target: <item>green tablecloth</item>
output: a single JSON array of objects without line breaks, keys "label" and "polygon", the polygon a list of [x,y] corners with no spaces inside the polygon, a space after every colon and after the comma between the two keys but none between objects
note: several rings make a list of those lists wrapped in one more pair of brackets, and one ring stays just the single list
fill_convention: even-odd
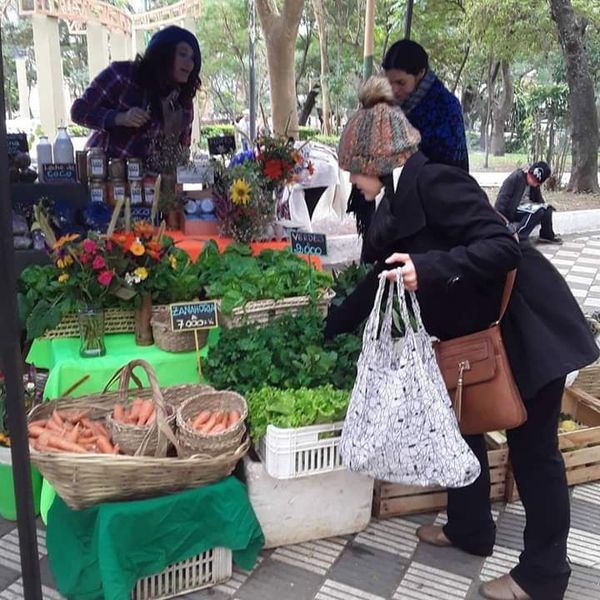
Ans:
[{"label": "green tablecloth", "polygon": [[[83,376],[89,374],[89,378],[71,394],[77,396],[101,392],[115,371],[133,359],[143,359],[150,363],[155,370],[160,385],[165,386],[199,382],[195,352],[175,353],[166,352],[155,346],[136,346],[133,334],[114,334],[105,336],[106,356],[86,359],[79,357],[79,339],[73,338],[35,339],[27,358],[27,362],[36,366],[50,371],[44,394],[45,398],[53,399],[59,397]],[[206,358],[208,346],[218,335],[216,330],[211,330],[208,345],[201,349],[201,357]],[[147,380],[142,376],[143,384],[148,385]]]},{"label": "green tablecloth", "polygon": [[81,511],[72,511],[59,497],[53,504],[48,517],[47,544],[49,562],[59,592],[69,600],[128,600],[137,579],[161,572],[168,565],[184,560],[215,547],[232,548],[234,560],[242,569],[251,569],[264,543],[264,536],[249,501],[245,486],[232,476],[223,481],[204,487],[154,499],[103,504]]}]

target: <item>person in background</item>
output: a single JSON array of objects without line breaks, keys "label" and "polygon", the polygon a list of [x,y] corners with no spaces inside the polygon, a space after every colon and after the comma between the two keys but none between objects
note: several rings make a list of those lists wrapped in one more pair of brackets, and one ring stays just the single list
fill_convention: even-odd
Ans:
[{"label": "person in background", "polygon": [[447,89],[430,68],[428,54],[422,46],[412,40],[404,39],[393,44],[386,53],[382,66],[393,90],[395,99],[412,125],[419,130],[421,137],[420,149],[431,161],[458,167],[468,172],[469,164],[466,137],[461,105],[458,99]]},{"label": "person in background", "polygon": [[244,109],[240,118],[235,125],[235,129],[237,136],[240,140],[240,148],[244,150],[248,150],[252,145],[252,141],[250,135],[250,109]]},{"label": "person in background", "polygon": [[541,193],[540,186],[551,176],[551,170],[546,162],[540,161],[533,163],[528,169],[517,169],[503,182],[495,203],[495,208],[511,222],[521,239],[528,239],[535,226],[541,225],[538,241],[542,243],[562,244],[562,239],[554,233],[552,219],[553,207],[545,203]]},{"label": "person in background", "polygon": [[176,26],[170,26],[157,32],[151,39],[143,56],[139,54],[134,61],[123,61],[113,62],[94,79],[81,97],[75,100],[71,109],[71,117],[74,122],[94,130],[86,144],[86,148],[101,147],[109,158],[148,158],[153,142],[162,135],[178,140],[184,146],[190,146],[193,117],[193,100],[200,85],[201,53],[197,39],[191,32]]},{"label": "person in background", "polygon": [[[529,416],[525,424],[506,432],[514,475],[526,517],[524,548],[517,565],[508,573],[481,585],[481,596],[491,600],[563,600],[571,571],[567,559],[567,541],[570,524],[569,492],[557,432],[566,374],[595,361],[599,353],[583,315],[565,280],[533,246],[518,242],[476,181],[461,169],[434,163],[418,150],[420,136],[396,105],[388,80],[374,77],[360,91],[361,108],[355,113],[341,135],[338,154],[340,167],[351,173],[351,181],[371,204],[384,191],[364,240],[364,251],[375,267],[339,307],[330,307],[325,326],[326,338],[353,330],[368,317],[373,305],[380,273],[400,266],[406,289],[416,291],[427,332],[443,341],[481,331],[497,320],[507,274],[517,268],[516,282],[501,327],[509,363]],[[423,542],[442,547],[452,546],[477,556],[490,556],[494,549],[496,529],[490,505],[490,474],[484,435],[465,435],[465,439],[481,463],[481,475],[471,486],[448,490],[447,525],[422,525],[416,533]],[[388,271],[388,278],[396,277],[395,271]]]}]

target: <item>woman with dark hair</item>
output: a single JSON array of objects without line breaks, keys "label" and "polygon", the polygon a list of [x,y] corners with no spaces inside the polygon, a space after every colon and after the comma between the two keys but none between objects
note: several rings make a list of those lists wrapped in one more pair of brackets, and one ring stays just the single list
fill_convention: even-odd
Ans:
[{"label": "woman with dark hair", "polygon": [[[360,94],[362,107],[353,115],[340,137],[339,166],[351,173],[351,180],[372,204],[381,191],[385,192],[365,236],[364,253],[376,266],[339,307],[330,308],[325,327],[326,338],[355,329],[371,312],[380,272],[400,265],[405,287],[417,293],[424,323],[429,334],[443,341],[483,330],[498,319],[507,274],[516,268],[516,281],[501,327],[510,366],[528,413],[527,422],[506,432],[513,472],[526,515],[523,551],[511,572],[481,585],[481,596],[490,600],[563,600],[570,574],[566,548],[570,522],[569,493],[557,433],[565,375],[595,361],[599,352],[580,309],[564,279],[546,259],[528,243],[517,243],[502,217],[496,213],[476,181],[461,169],[434,163],[419,151],[420,135],[394,103],[393,92],[386,78],[375,78],[366,83]],[[448,490],[447,525],[421,525],[416,534],[423,542],[442,547],[452,546],[478,556],[490,556],[494,550],[496,528],[490,506],[490,475],[484,435],[465,435],[465,439],[481,463],[481,476],[468,487]],[[388,278],[395,277],[395,271],[388,271]]]},{"label": "woman with dark hair", "polygon": [[404,39],[393,44],[385,55],[382,66],[393,90],[395,99],[412,125],[420,131],[421,135],[420,149],[431,161],[458,167],[468,172],[469,168],[467,145],[462,110],[459,100],[448,90],[429,67],[429,57],[424,48],[412,40]]},{"label": "woman with dark hair", "polygon": [[139,54],[134,61],[113,62],[94,79],[81,97],[74,102],[71,111],[72,121],[94,130],[87,142],[86,147],[101,147],[109,158],[148,158],[153,142],[162,135],[168,136],[189,147],[191,141],[191,130],[193,119],[193,99],[200,86],[201,53],[197,39],[191,32],[176,26],[170,26],[156,33],[151,39],[143,56]]}]

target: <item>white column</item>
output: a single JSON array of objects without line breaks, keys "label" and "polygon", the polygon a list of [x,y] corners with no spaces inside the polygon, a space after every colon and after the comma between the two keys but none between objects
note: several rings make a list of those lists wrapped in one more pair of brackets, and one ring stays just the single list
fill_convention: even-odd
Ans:
[{"label": "white column", "polygon": [[19,112],[22,119],[30,119],[29,98],[29,89],[27,79],[26,58],[23,54],[15,56],[17,80],[19,100]]},{"label": "white column", "polygon": [[86,35],[87,39],[88,69],[91,82],[100,72],[108,66],[110,61],[109,56],[109,48],[108,31],[103,25],[96,21],[89,21],[87,24],[87,31]]},{"label": "white column", "polygon": [[[192,153],[197,147],[200,140],[200,108],[198,100],[198,95],[197,93],[194,103],[194,117],[192,126],[191,143]],[[191,17],[186,17],[182,23],[182,27],[191,32],[195,36],[197,36],[195,18]]]},{"label": "white column", "polygon": [[65,110],[65,103],[63,91],[63,73],[59,38],[58,19],[34,13],[32,17],[34,45],[40,102],[40,118],[44,133],[53,139],[56,134],[57,127],[68,122]]},{"label": "white column", "polygon": [[124,61],[131,60],[133,57],[131,38],[123,32],[119,31],[112,31],[110,34],[110,57],[111,61]]},{"label": "white column", "polygon": [[133,47],[133,54],[135,55],[139,54],[143,54],[146,48],[145,30],[140,29],[136,29],[132,31],[133,39],[132,37]]}]

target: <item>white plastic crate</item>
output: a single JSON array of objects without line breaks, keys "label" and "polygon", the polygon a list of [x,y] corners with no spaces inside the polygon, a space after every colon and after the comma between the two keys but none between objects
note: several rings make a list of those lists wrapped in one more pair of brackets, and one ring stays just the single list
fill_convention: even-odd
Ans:
[{"label": "white plastic crate", "polygon": [[331,424],[317,425],[292,429],[283,429],[268,424],[266,436],[260,440],[259,451],[266,471],[271,477],[279,479],[288,479],[333,472],[344,469],[339,449],[339,444],[343,425],[343,421]]},{"label": "white plastic crate", "polygon": [[159,573],[139,580],[136,585],[131,595],[131,600],[163,600],[185,594],[194,591],[214,586],[228,580],[232,574],[232,551],[225,548],[214,548],[192,558],[169,566]]}]

